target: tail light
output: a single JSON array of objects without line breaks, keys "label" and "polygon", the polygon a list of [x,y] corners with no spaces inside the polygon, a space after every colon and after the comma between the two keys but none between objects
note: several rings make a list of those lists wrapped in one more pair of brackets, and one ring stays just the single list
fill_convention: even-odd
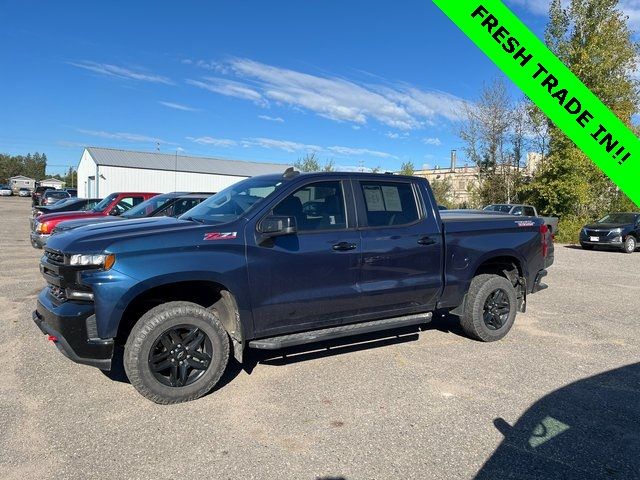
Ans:
[{"label": "tail light", "polygon": [[545,224],[541,224],[540,226],[541,242],[543,259],[547,257],[549,248],[547,235],[548,231],[548,226]]}]

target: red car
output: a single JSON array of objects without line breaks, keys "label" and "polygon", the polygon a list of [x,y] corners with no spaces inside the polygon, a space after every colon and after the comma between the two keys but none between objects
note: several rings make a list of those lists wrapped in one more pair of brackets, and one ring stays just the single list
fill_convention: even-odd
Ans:
[{"label": "red car", "polygon": [[96,218],[109,215],[120,215],[131,208],[154,196],[158,195],[158,193],[126,192],[117,192],[109,195],[96,205],[93,209],[85,211],[76,211],[48,214],[44,214],[38,217],[34,224],[34,228],[30,235],[31,243],[34,248],[43,248],[47,241],[51,233],[58,223],[69,220],[84,219],[95,217]]}]

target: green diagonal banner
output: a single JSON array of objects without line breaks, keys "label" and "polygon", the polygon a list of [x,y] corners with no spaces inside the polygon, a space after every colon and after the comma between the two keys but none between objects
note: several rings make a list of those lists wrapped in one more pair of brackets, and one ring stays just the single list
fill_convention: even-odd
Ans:
[{"label": "green diagonal banner", "polygon": [[633,132],[592,93],[500,0],[433,0],[436,5],[548,116],[621,190],[640,206],[640,142]]}]

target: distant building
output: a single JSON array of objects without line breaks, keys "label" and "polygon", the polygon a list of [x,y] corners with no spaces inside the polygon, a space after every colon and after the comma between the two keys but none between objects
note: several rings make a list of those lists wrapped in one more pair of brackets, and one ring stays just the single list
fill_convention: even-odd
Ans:
[{"label": "distant building", "polygon": [[65,186],[65,182],[55,178],[49,178],[39,182],[40,187],[41,186],[45,186],[52,187],[56,189],[61,189]]},{"label": "distant building", "polygon": [[156,152],[144,152],[95,147],[85,147],[77,171],[79,197],[104,197],[116,191],[135,191],[164,193],[172,191],[190,191],[217,192],[245,178],[270,173],[282,173],[290,165],[274,163],[268,163],[189,156]]},{"label": "distant building", "polygon": [[21,188],[27,188],[33,190],[35,187],[36,180],[32,178],[24,176],[15,176],[8,179],[10,186],[15,193]]},{"label": "distant building", "polygon": [[[471,193],[478,185],[478,178],[479,168],[476,166],[466,166],[460,167],[456,165],[457,158],[457,154],[456,150],[451,150],[451,163],[449,167],[418,170],[413,174],[428,179],[431,183],[435,180],[439,181],[448,180],[452,186],[451,199],[454,204],[458,206],[468,205],[471,201]],[[539,167],[542,160],[542,155],[536,152],[528,152],[526,166],[522,168],[522,172],[527,176],[533,176]]]}]

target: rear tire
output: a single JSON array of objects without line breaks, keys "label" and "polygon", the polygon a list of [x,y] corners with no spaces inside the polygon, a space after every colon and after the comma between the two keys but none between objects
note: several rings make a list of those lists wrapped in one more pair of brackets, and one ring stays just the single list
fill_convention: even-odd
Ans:
[{"label": "rear tire", "polygon": [[159,404],[172,404],[194,400],[208,393],[220,379],[227,365],[229,353],[229,342],[227,334],[218,318],[216,313],[190,302],[170,302],[155,307],[143,315],[133,328],[126,342],[123,362],[126,373],[131,383],[141,395]]},{"label": "rear tire", "polygon": [[634,253],[635,249],[636,251],[637,243],[635,237],[628,235],[624,243],[623,248],[624,252],[629,254]]},{"label": "rear tire", "polygon": [[472,338],[486,342],[500,340],[508,333],[514,323],[517,311],[517,297],[515,289],[509,280],[504,277],[493,274],[482,274],[473,278],[465,300],[464,313],[461,318],[461,325],[466,334]]}]

